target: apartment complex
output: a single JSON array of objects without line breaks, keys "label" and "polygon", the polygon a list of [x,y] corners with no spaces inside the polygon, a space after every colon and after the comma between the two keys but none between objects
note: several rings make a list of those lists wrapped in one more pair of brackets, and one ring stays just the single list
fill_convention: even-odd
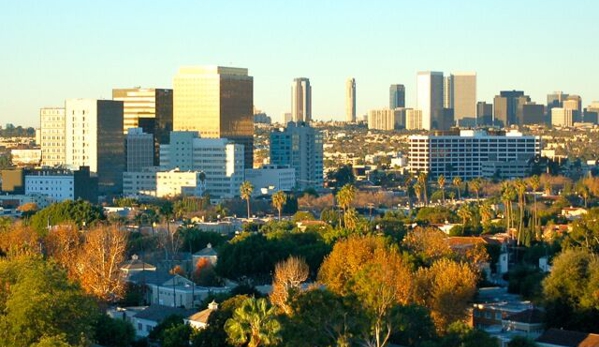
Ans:
[{"label": "apartment complex", "polygon": [[401,108],[394,109],[387,109],[371,110],[368,112],[368,116],[367,120],[368,124],[368,129],[385,130],[393,130],[403,128],[405,127],[405,109]]},{"label": "apartment complex", "polygon": [[[409,165],[411,173],[424,172],[429,173],[429,177],[433,179],[441,174],[450,179],[457,176],[467,180],[479,177],[492,177],[503,178],[524,177],[526,172],[524,163],[541,153],[541,140],[539,136],[527,136],[517,131],[490,133],[478,130],[461,130],[460,132],[432,135],[414,135],[409,137]],[[495,167],[500,169],[490,174],[488,167]],[[487,168],[483,173],[483,167]]]}]

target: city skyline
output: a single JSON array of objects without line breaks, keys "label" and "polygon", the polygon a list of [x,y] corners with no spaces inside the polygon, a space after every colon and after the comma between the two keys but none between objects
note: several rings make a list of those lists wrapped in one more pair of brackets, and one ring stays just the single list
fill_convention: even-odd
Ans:
[{"label": "city skyline", "polygon": [[[39,126],[39,108],[58,106],[67,98],[110,98],[112,89],[139,86],[147,88],[172,88],[172,77],[182,65],[221,65],[247,68],[255,79],[255,105],[279,122],[281,113],[289,112],[289,81],[298,76],[306,76],[316,88],[313,97],[313,119],[318,120],[345,120],[345,103],[344,82],[349,75],[360,81],[360,92],[357,96],[358,119],[369,110],[387,106],[389,85],[398,83],[406,85],[406,107],[416,107],[416,72],[421,71],[473,71],[477,73],[477,101],[491,102],[500,90],[523,90],[534,101],[545,104],[547,94],[560,90],[582,96],[583,108],[599,99],[597,89],[599,70],[592,57],[597,56],[597,48],[591,44],[599,29],[592,20],[599,4],[588,1],[570,9],[569,15],[577,18],[574,24],[549,32],[546,25],[561,19],[557,1],[530,1],[519,5],[519,11],[512,11],[514,1],[490,4],[461,1],[450,3],[423,3],[381,2],[376,5],[349,1],[342,16],[335,15],[338,8],[333,2],[298,4],[260,2],[204,3],[175,3],[168,7],[151,4],[142,8],[136,2],[124,4],[109,1],[98,11],[91,11],[84,5],[70,0],[29,6],[26,2],[8,2],[0,5],[0,14],[7,30],[0,31],[4,48],[1,54],[4,63],[0,69],[4,82],[0,90],[4,97],[0,107],[0,124],[13,123],[29,126]],[[584,54],[574,56],[567,54],[546,57],[547,38],[550,34],[552,43],[567,42],[570,46],[584,47]],[[199,13],[220,13],[232,7],[237,10],[228,13],[226,26],[218,22],[219,16],[205,16],[198,20]],[[291,26],[309,13],[312,21],[310,26]],[[389,45],[396,32],[402,32],[401,44]],[[491,57],[498,46],[504,51],[519,53]],[[142,28],[133,44],[127,31]],[[378,18],[366,28],[358,24],[366,18]],[[441,37],[439,25],[421,26],[425,19],[430,23],[444,23]],[[445,12],[453,14],[450,26],[443,20]],[[141,48],[158,46],[150,52]],[[512,40],[516,36],[524,36],[525,40]],[[400,12],[402,21],[395,20]],[[256,20],[257,15],[268,20]],[[162,23],[152,27],[147,23]]]}]

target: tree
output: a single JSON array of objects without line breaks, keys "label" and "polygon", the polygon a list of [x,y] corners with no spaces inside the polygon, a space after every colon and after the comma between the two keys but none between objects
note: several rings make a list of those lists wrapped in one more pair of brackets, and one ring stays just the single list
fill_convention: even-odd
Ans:
[{"label": "tree", "polygon": [[287,260],[277,263],[275,267],[275,271],[270,299],[273,304],[287,314],[291,313],[288,303],[290,296],[299,291],[303,282],[307,280],[309,273],[309,268],[304,259],[292,256],[290,256]]},{"label": "tree", "polygon": [[458,210],[457,212],[458,216],[462,219],[462,226],[465,230],[467,221],[473,217],[473,212],[471,208],[468,204],[462,204]]},{"label": "tree", "polygon": [[513,227],[512,222],[513,216],[512,218],[512,213],[513,209],[512,206],[512,202],[516,197],[517,192],[514,186],[508,181],[504,181],[502,184],[502,191],[501,200],[503,200],[506,223],[506,227],[509,233],[511,228]]},{"label": "tree", "polygon": [[80,200],[73,201],[67,199],[66,201],[55,203],[39,211],[31,217],[31,225],[39,234],[44,235],[47,231],[49,226],[54,226],[66,222],[75,223],[80,229],[84,226],[89,226],[95,222],[105,219],[101,207],[93,205],[86,201]]},{"label": "tree", "polygon": [[240,189],[240,195],[242,199],[246,200],[247,206],[247,216],[248,220],[251,216],[250,211],[250,201],[254,188],[250,181],[245,181],[241,184]]},{"label": "tree", "polygon": [[547,312],[547,326],[551,327],[592,332],[596,331],[596,322],[599,317],[599,272],[599,260],[597,255],[584,249],[566,250],[554,259],[552,270],[550,274],[543,282],[543,291]]},{"label": "tree", "polygon": [[228,319],[225,324],[225,330],[229,338],[229,341],[236,345],[242,345],[246,343],[248,347],[253,347],[275,345],[281,341],[280,333],[281,325],[276,317],[275,308],[270,306],[266,299],[262,299],[249,298],[244,301],[241,306],[235,310],[232,318]]},{"label": "tree", "polygon": [[417,182],[418,182],[422,189],[424,204],[427,205],[428,203],[427,185],[428,181],[428,174],[425,172],[420,172],[417,178]]},{"label": "tree", "polygon": [[405,305],[410,301],[412,294],[412,274],[409,267],[395,249],[376,248],[372,258],[355,277],[352,281],[352,290],[371,316],[372,335],[367,338],[367,344],[379,347],[386,345],[393,331],[392,309],[397,305]]},{"label": "tree", "polygon": [[95,339],[100,345],[108,347],[129,347],[136,337],[135,330],[132,324],[128,321],[120,319],[114,319],[105,314],[99,315],[99,317],[95,325]]},{"label": "tree", "polygon": [[359,339],[369,328],[368,319],[363,310],[360,303],[352,296],[342,296],[331,292],[325,289],[313,288],[300,293],[291,300],[290,305],[292,310],[287,319],[283,320],[282,333],[286,345],[302,347],[323,346],[351,346],[350,342]]},{"label": "tree", "polygon": [[336,196],[338,204],[343,210],[345,213],[349,209],[355,197],[356,191],[355,186],[354,186],[350,184],[345,184],[339,191]]},{"label": "tree", "polygon": [[462,180],[459,176],[455,176],[452,181],[453,184],[456,189],[458,198],[458,200],[461,200],[461,190]]},{"label": "tree", "polygon": [[574,222],[572,226],[572,232],[568,234],[563,245],[567,248],[574,248],[581,247],[597,254],[599,254],[599,223],[597,222],[599,217],[599,208],[593,208],[588,211],[582,218]]},{"label": "tree", "polygon": [[441,231],[435,228],[424,228],[418,227],[408,233],[404,239],[402,244],[424,264],[429,265],[442,258],[448,257],[452,255],[452,252],[447,241],[447,236]]},{"label": "tree", "polygon": [[287,200],[287,196],[284,192],[280,190],[273,194],[272,199],[272,203],[274,207],[278,210],[279,218],[279,222],[281,219],[281,211]]},{"label": "tree", "polygon": [[72,265],[83,288],[86,292],[102,300],[113,302],[123,296],[125,282],[120,270],[119,266],[125,259],[125,254],[127,242],[127,235],[116,226],[100,226],[90,230],[85,234],[84,241],[82,248]]},{"label": "tree", "polygon": [[434,263],[430,268],[421,268],[416,272],[415,281],[415,293],[414,297],[417,304],[423,305],[431,310],[431,315],[438,332],[444,332],[451,323],[465,319],[467,314],[468,303],[472,300],[476,291],[477,275],[466,263],[459,263],[446,259],[440,259]]},{"label": "tree", "polygon": [[91,340],[93,335],[93,325],[99,312],[95,302],[85,295],[77,284],[68,280],[65,272],[52,261],[45,261],[38,257],[21,257],[17,259],[0,260],[0,308],[3,313],[0,317],[0,346],[27,347],[39,342],[43,345],[60,345],[59,341],[74,345]]},{"label": "tree", "polygon": [[321,283],[325,284],[328,290],[341,295],[346,295],[351,293],[351,282],[354,278],[373,257],[376,249],[387,247],[386,241],[383,237],[352,235],[346,239],[338,241],[334,246],[332,251],[326,258],[319,269],[318,278]]},{"label": "tree", "polygon": [[523,336],[515,336],[507,345],[507,347],[535,347],[538,345],[534,342],[535,341]]},{"label": "tree", "polygon": [[514,184],[518,195],[519,215],[518,235],[517,244],[519,245],[523,242],[524,232],[524,215],[526,204],[526,196],[527,184],[521,179],[517,179]]},{"label": "tree", "polygon": [[477,178],[470,181],[470,188],[474,191],[476,196],[477,202],[480,200],[480,192],[482,184],[481,179],[479,178]]},{"label": "tree", "polygon": [[441,175],[438,176],[437,182],[440,190],[441,190],[442,194],[442,202],[445,203],[445,185],[446,181],[445,176],[441,174]]},{"label": "tree", "polygon": [[532,190],[534,202],[533,203],[533,230],[537,239],[540,239],[540,232],[538,226],[539,221],[538,220],[537,193],[541,185],[540,179],[538,175],[533,175],[529,180],[529,185]]}]

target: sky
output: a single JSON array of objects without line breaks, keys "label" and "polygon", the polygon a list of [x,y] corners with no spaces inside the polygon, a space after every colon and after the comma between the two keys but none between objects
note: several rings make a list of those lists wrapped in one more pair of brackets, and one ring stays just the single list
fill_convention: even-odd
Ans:
[{"label": "sky", "polygon": [[389,84],[405,84],[407,107],[416,107],[416,71],[477,72],[478,100],[490,102],[500,90],[522,89],[537,103],[546,103],[546,95],[556,90],[582,96],[584,106],[599,98],[599,22],[599,0],[579,0],[568,5],[565,1],[542,0],[417,0],[336,0],[269,1],[255,0],[174,0],[164,1],[142,0],[66,1],[0,0],[0,125],[39,126],[40,107],[62,106],[67,98],[111,98],[111,88],[142,87],[171,88],[173,78],[180,66],[199,65],[216,65],[248,68],[254,79],[254,105],[277,121],[290,110],[291,82],[295,77],[309,77],[312,87],[313,119],[345,119],[345,81],[351,77],[356,78],[358,115],[366,114],[369,109],[387,107]]}]

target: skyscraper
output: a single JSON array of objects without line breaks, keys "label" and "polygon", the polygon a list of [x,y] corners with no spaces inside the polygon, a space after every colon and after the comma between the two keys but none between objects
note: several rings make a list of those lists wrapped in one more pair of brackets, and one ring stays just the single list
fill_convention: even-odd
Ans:
[{"label": "skyscraper", "polygon": [[49,166],[51,167],[65,164],[65,153],[66,145],[65,138],[66,134],[65,121],[65,108],[41,108],[40,113],[41,149],[42,153],[42,166]]},{"label": "skyscraper", "polygon": [[154,136],[154,165],[158,165],[159,159],[159,144],[168,143],[170,133],[173,129],[173,89],[167,89],[143,88],[137,87],[136,88],[120,89],[113,89],[112,94],[113,100],[123,101],[124,109],[123,131],[126,135],[128,129],[138,127],[143,128],[143,131]]},{"label": "skyscraper", "polygon": [[310,82],[308,78],[302,77],[294,79],[292,86],[292,109],[292,121],[297,122],[303,122],[310,123],[312,118],[311,108],[312,104],[311,95],[311,87]]},{"label": "skyscraper", "polygon": [[513,91],[501,91],[499,95],[494,97],[494,121],[495,125],[506,127],[513,125],[521,125],[523,121],[523,107],[526,103],[531,101],[529,96],[525,95],[523,91],[511,90]]},{"label": "skyscraper", "polygon": [[354,78],[349,78],[346,82],[346,122],[356,123],[356,83]]},{"label": "skyscraper", "polygon": [[443,96],[444,98],[443,89],[444,80],[442,72],[435,72],[427,71],[425,72],[418,72],[417,77],[417,108],[422,111],[422,128],[426,130],[436,129],[443,130]]},{"label": "skyscraper", "polygon": [[489,126],[493,124],[493,104],[488,103],[483,101],[477,103],[477,125],[484,125]]},{"label": "skyscraper", "polygon": [[458,125],[466,124],[470,125],[475,124],[477,95],[476,90],[476,73],[472,72],[467,72],[465,73],[454,73],[450,75],[450,94],[451,100],[450,107],[444,106],[447,108],[452,108],[454,111],[454,118]]},{"label": "skyscraper", "polygon": [[390,86],[389,95],[389,109],[393,109],[401,107],[405,107],[405,89],[404,85],[400,84],[393,84]]},{"label": "skyscraper", "polygon": [[173,82],[174,89],[173,104],[173,130],[180,131],[198,131],[202,138],[226,138],[244,145],[245,163],[246,168],[253,168],[253,77],[248,76],[248,70],[244,68],[238,68],[214,66],[206,66],[202,67],[181,67]]},{"label": "skyscraper", "polygon": [[77,169],[83,166],[89,166],[90,172],[98,175],[98,189],[101,194],[119,194],[122,190],[122,176],[125,169],[125,146],[124,135],[122,131],[123,123],[123,102],[110,100],[80,99],[70,99],[65,101],[65,115],[66,141],[65,161],[67,166]]},{"label": "skyscraper", "polygon": [[317,129],[310,127],[306,122],[290,122],[285,129],[274,130],[270,135],[270,154],[271,164],[289,166],[295,169],[298,188],[303,189],[310,187],[322,187],[323,183],[323,141],[322,134]]}]

